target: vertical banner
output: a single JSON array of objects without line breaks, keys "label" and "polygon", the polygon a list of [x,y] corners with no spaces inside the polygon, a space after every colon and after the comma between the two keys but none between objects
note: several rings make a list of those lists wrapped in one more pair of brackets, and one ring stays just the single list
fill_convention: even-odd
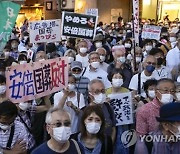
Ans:
[{"label": "vertical banner", "polygon": [[5,46],[7,42],[10,38],[11,34],[13,28],[18,14],[20,9],[20,5],[17,4],[12,2],[7,1],[3,1],[1,2],[0,3],[0,52],[2,51]]},{"label": "vertical banner", "polygon": [[138,47],[139,43],[139,0],[133,0],[133,17],[134,21],[133,22],[134,26],[133,24],[134,30],[134,36],[135,42]]}]

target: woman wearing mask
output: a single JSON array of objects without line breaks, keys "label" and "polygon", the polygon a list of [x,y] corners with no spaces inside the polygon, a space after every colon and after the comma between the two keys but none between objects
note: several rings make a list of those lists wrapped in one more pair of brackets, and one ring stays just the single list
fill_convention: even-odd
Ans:
[{"label": "woman wearing mask", "polygon": [[71,127],[72,131],[72,133],[76,133],[78,130],[78,122],[80,111],[84,106],[85,108],[85,103],[83,95],[80,93],[76,92],[76,80],[75,76],[74,76],[70,74],[68,80],[68,87],[65,89],[59,92],[54,95],[54,106],[57,107],[57,106],[62,109],[64,109],[70,113],[71,115],[72,123]]},{"label": "woman wearing mask", "polygon": [[91,105],[93,106],[88,106],[84,111],[81,120],[81,129],[80,133],[79,133],[72,135],[72,139],[73,138],[81,144],[84,150],[85,154],[109,154],[113,153],[113,147],[111,137],[107,136],[104,135],[105,123],[104,115],[102,110],[100,106],[96,105]]}]

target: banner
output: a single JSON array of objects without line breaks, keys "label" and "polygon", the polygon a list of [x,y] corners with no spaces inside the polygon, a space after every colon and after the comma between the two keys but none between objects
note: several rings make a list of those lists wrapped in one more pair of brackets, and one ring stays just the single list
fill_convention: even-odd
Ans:
[{"label": "banner", "polygon": [[60,29],[61,29],[60,25],[60,21],[62,20],[59,19],[55,19],[57,20],[45,20],[30,22],[30,42],[32,43],[36,43],[51,42],[60,41]]},{"label": "banner", "polygon": [[142,38],[145,39],[152,39],[159,40],[160,38],[161,28],[163,27],[151,25],[144,25],[143,27],[142,34]]},{"label": "banner", "polygon": [[116,120],[116,126],[130,124],[134,123],[133,122],[133,116],[132,103],[132,99],[131,92],[127,92],[129,93],[115,94],[111,94],[107,96],[109,97],[111,101],[110,105],[111,105],[114,111]]},{"label": "banner", "polygon": [[0,52],[3,51],[4,48],[7,42],[8,41],[9,41],[11,34],[13,28],[18,14],[20,9],[20,5],[19,5],[15,3],[6,1],[2,1],[1,3],[0,1]]},{"label": "banner", "polygon": [[134,20],[133,20],[134,34],[135,42],[138,47],[139,45],[139,0],[133,0],[133,16]]},{"label": "banner", "polygon": [[96,8],[88,8],[90,9],[86,9],[86,14],[89,15],[98,16],[98,9]]},{"label": "banner", "polygon": [[9,67],[7,70],[6,75],[6,96],[14,103],[24,102],[30,100],[36,99],[50,94],[61,90],[68,85],[68,62],[67,58],[62,57],[64,58],[59,58],[42,61],[33,63],[18,65]]},{"label": "banner", "polygon": [[80,38],[89,39],[93,39],[95,35],[96,31],[97,22],[97,18],[96,16],[81,14],[69,12],[63,12],[62,15],[62,35],[67,36],[75,37]]}]

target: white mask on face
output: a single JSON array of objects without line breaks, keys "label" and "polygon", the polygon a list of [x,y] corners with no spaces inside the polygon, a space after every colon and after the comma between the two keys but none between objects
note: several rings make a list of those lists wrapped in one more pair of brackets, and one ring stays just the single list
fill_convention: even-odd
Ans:
[{"label": "white mask on face", "polygon": [[161,95],[161,100],[158,100],[163,104],[171,103],[173,101],[174,97],[172,94],[162,94],[159,92]]},{"label": "white mask on face", "polygon": [[123,79],[112,79],[112,83],[113,87],[121,87],[123,83]]},{"label": "white mask on face", "polygon": [[73,84],[68,84],[68,89],[71,91],[75,91],[75,85]]},{"label": "white mask on face", "polygon": [[130,54],[128,54],[127,57],[128,60],[132,60],[132,55]]},{"label": "white mask on face", "polygon": [[99,68],[100,63],[98,62],[93,62],[92,61],[91,66],[96,69]]},{"label": "white mask on face", "polygon": [[6,57],[7,59],[10,55],[10,52],[4,52],[5,59]]},{"label": "white mask on face", "polygon": [[155,98],[155,91],[153,90],[148,90],[148,96],[151,98]]},{"label": "white mask on face", "polygon": [[38,60],[42,62],[43,61],[45,61],[44,57],[43,59]]},{"label": "white mask on face", "polygon": [[67,142],[71,134],[71,127],[67,127],[63,126],[61,127],[53,128],[53,137],[56,141],[60,143],[64,143]]},{"label": "white mask on face", "polygon": [[91,134],[97,134],[99,131],[101,127],[101,124],[96,122],[89,122],[87,123],[86,124],[86,130]]},{"label": "white mask on face", "polygon": [[136,57],[136,62],[139,63],[140,63],[142,58],[140,57]]},{"label": "white mask on face", "polygon": [[119,57],[118,59],[117,57],[117,62],[123,63],[127,60],[126,59],[125,57]]},{"label": "white mask on face", "polygon": [[180,76],[177,77],[177,82],[180,82]]},{"label": "white mask on face", "polygon": [[150,45],[148,45],[145,47],[146,51],[150,51],[152,48],[152,46]]},{"label": "white mask on face", "polygon": [[80,78],[81,77],[81,73],[79,74],[72,74],[76,77],[74,78]]},{"label": "white mask on face", "polygon": [[130,43],[126,43],[124,44],[125,48],[131,48],[131,44]]},{"label": "white mask on face", "polygon": [[105,60],[105,56],[100,56],[101,63],[102,62],[106,61]]},{"label": "white mask on face", "polygon": [[0,128],[3,130],[7,130],[12,126],[8,125],[5,125],[1,123],[0,124]]},{"label": "white mask on face", "polygon": [[24,111],[25,111],[29,108],[31,104],[26,102],[23,103],[22,101],[20,104],[19,102],[19,108]]},{"label": "white mask on face", "polygon": [[28,38],[28,36],[24,36],[24,37],[25,42]]},{"label": "white mask on face", "polygon": [[101,93],[97,95],[93,95],[94,97],[94,103],[99,104],[103,104],[104,103],[106,99],[106,95],[102,93]]},{"label": "white mask on face", "polygon": [[102,42],[96,42],[95,44],[96,48],[101,48],[102,46]]},{"label": "white mask on face", "polygon": [[83,47],[79,49],[81,53],[86,53],[88,49],[84,47]]},{"label": "white mask on face", "polygon": [[180,92],[177,92],[176,95],[177,101],[180,101]]},{"label": "white mask on face", "polygon": [[0,85],[0,94],[4,94],[6,91],[6,85]]},{"label": "white mask on face", "polygon": [[21,61],[18,63],[23,64],[27,64],[27,61]]},{"label": "white mask on face", "polygon": [[69,64],[73,62],[74,61],[74,57],[68,57],[68,62]]},{"label": "white mask on face", "polygon": [[176,42],[176,37],[170,37],[170,42]]}]

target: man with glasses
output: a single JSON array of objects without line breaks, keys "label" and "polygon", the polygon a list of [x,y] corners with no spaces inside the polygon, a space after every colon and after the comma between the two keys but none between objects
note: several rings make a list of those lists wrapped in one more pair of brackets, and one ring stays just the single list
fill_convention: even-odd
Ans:
[{"label": "man with glasses", "polygon": [[46,142],[42,144],[33,151],[32,154],[44,154],[42,153],[51,154],[59,153],[72,154],[80,154],[78,153],[84,154],[83,150],[82,149],[79,145],[79,143],[74,140],[69,140],[69,138],[71,134],[71,121],[70,114],[66,111],[62,109],[56,108],[51,108],[48,112],[46,116],[46,127],[47,131],[51,138]]},{"label": "man with glasses", "polygon": [[156,97],[153,100],[153,101],[146,104],[141,107],[138,111],[136,115],[136,130],[139,135],[144,135],[148,133],[157,129],[159,124],[156,120],[156,116],[157,118],[159,115],[159,110],[161,106],[168,103],[173,102],[173,99],[175,99],[176,88],[175,84],[173,80],[167,78],[163,78],[158,81],[155,92]]}]

